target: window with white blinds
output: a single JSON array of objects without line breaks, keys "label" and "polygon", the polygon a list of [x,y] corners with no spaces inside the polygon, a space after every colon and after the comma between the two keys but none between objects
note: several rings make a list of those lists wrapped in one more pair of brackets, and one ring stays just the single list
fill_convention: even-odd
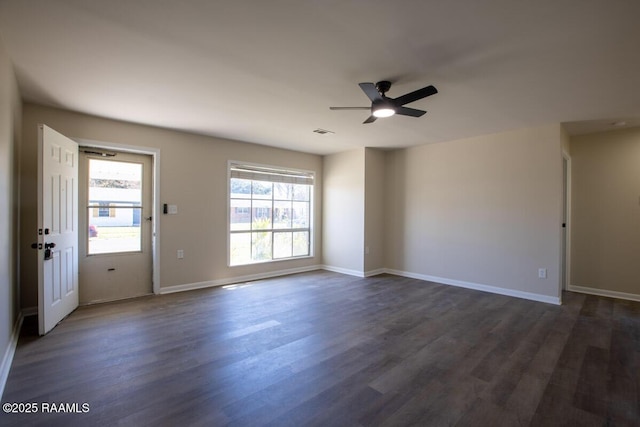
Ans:
[{"label": "window with white blinds", "polygon": [[312,206],[314,183],[314,172],[285,169],[268,166],[229,162],[229,264],[232,266],[310,256],[312,236]]}]

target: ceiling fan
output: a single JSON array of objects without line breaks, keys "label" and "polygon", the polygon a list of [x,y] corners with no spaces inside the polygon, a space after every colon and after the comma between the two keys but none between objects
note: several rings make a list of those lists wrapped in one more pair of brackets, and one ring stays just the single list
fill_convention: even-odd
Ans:
[{"label": "ceiling fan", "polygon": [[385,95],[391,86],[391,81],[380,81],[376,83],[359,83],[359,86],[371,101],[371,107],[330,107],[330,110],[371,110],[371,115],[362,124],[372,123],[378,118],[391,116],[395,114],[413,117],[421,117],[427,111],[406,107],[404,105],[432,95],[438,93],[437,89],[431,85],[396,98],[390,98]]}]

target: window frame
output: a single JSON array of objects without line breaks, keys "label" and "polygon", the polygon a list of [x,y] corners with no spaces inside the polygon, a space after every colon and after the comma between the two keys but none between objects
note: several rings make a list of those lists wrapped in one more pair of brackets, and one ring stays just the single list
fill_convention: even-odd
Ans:
[{"label": "window frame", "polygon": [[[264,164],[240,161],[230,160],[227,163],[227,180],[226,180],[227,192],[227,266],[231,268],[255,265],[258,264],[314,258],[314,216],[316,175],[315,171]],[[270,228],[264,231],[271,234],[271,259],[265,260],[252,260],[249,262],[237,264],[232,264],[231,253],[231,234],[250,233],[257,230],[232,230],[231,215],[232,201],[231,188],[232,170],[234,167],[239,168],[253,168],[294,175],[299,174],[310,179],[308,207],[309,210],[307,227],[275,228],[273,222]],[[286,257],[278,258],[274,258],[274,234],[290,231],[293,235],[297,232],[308,232],[309,235],[308,242],[309,247],[308,254],[304,255]],[[270,199],[273,208],[274,201],[281,201],[275,200],[273,194]],[[250,219],[253,215],[252,209],[248,207]],[[246,200],[266,200],[264,199],[254,199],[252,197]],[[279,182],[274,180],[272,183]]]},{"label": "window frame", "polygon": [[[135,211],[139,211],[139,217],[141,221],[138,225],[140,229],[140,235],[138,241],[140,249],[122,250],[107,252],[91,252],[91,239],[88,231],[85,239],[86,257],[91,257],[112,256],[143,253],[144,249],[145,230],[142,226],[142,218],[144,195],[144,186],[151,185],[144,182],[145,176],[145,166],[144,162],[136,160],[121,159],[98,157],[94,155],[88,154],[85,159],[87,184],[86,189],[87,226],[91,226],[91,218],[109,219],[113,219],[117,217],[118,210],[125,210],[130,209],[135,217]],[[91,170],[92,161],[109,162],[139,166],[140,181],[142,185],[140,188],[140,201],[117,201],[112,200],[102,201],[91,200],[91,187],[92,174]],[[108,210],[108,215],[99,215],[106,210]],[[94,224],[97,227],[102,225]]]}]

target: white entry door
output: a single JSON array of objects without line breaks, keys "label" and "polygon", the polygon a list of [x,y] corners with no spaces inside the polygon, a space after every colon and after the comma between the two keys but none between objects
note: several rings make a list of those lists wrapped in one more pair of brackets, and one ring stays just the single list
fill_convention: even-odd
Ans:
[{"label": "white entry door", "polygon": [[39,125],[38,156],[38,312],[40,336],[46,334],[77,307],[79,302],[78,277],[78,147],[75,142],[44,125]]}]

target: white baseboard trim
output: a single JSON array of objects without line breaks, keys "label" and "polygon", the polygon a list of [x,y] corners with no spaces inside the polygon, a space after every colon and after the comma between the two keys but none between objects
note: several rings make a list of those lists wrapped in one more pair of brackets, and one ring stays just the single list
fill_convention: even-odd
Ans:
[{"label": "white baseboard trim", "polygon": [[389,269],[385,271],[390,274],[443,284],[497,294],[557,305],[561,305],[561,299],[558,297],[554,297],[522,291],[503,288],[487,285],[439,277]]},{"label": "white baseboard trim", "polygon": [[343,267],[338,267],[327,265],[322,265],[322,269],[333,272],[349,275],[359,277],[365,277],[365,273],[361,271],[354,270],[342,268]]},{"label": "white baseboard trim", "polygon": [[327,265],[323,265],[322,269],[333,272],[354,276],[364,278],[386,273],[388,269],[382,268],[366,271],[365,272],[356,270],[341,268],[343,267],[339,267]]},{"label": "white baseboard trim", "polygon": [[383,274],[387,272],[387,269],[383,268],[379,268],[381,269],[377,269],[364,272],[364,277],[369,277],[378,275]]},{"label": "white baseboard trim", "polygon": [[24,308],[21,310],[22,314],[23,317],[36,316],[38,315],[38,308],[37,306],[35,307],[28,307]]},{"label": "white baseboard trim", "polygon": [[10,340],[4,354],[0,368],[0,400],[2,398],[11,367],[18,341],[22,324],[25,316],[21,313],[14,325],[10,339]]},{"label": "white baseboard trim", "polygon": [[159,293],[164,294],[207,288],[212,287],[221,286],[264,279],[311,271],[322,269],[322,266],[316,265],[312,266],[302,267],[254,274],[202,282],[161,287]]},{"label": "white baseboard trim", "polygon": [[[159,294],[165,294],[221,286],[270,278],[292,274],[318,270],[325,270],[362,278],[387,273],[410,278],[481,291],[557,305],[561,305],[561,299],[558,297],[554,297],[522,291],[514,290],[481,284],[403,271],[383,268],[365,272],[327,265],[315,265],[312,266],[275,271],[202,282],[161,287]],[[636,297],[640,300],[640,296]]]},{"label": "white baseboard trim", "polygon": [[571,285],[567,287],[569,291],[601,296],[628,300],[635,301],[640,301],[640,295],[636,294],[627,293],[616,291],[606,290],[588,287]]},{"label": "white baseboard trim", "polygon": [[151,293],[140,294],[134,296],[121,298],[111,299],[96,300],[87,302],[83,302],[79,303],[79,307],[95,305],[96,304],[101,304],[115,302],[119,302],[138,298],[155,295],[152,291]]}]

